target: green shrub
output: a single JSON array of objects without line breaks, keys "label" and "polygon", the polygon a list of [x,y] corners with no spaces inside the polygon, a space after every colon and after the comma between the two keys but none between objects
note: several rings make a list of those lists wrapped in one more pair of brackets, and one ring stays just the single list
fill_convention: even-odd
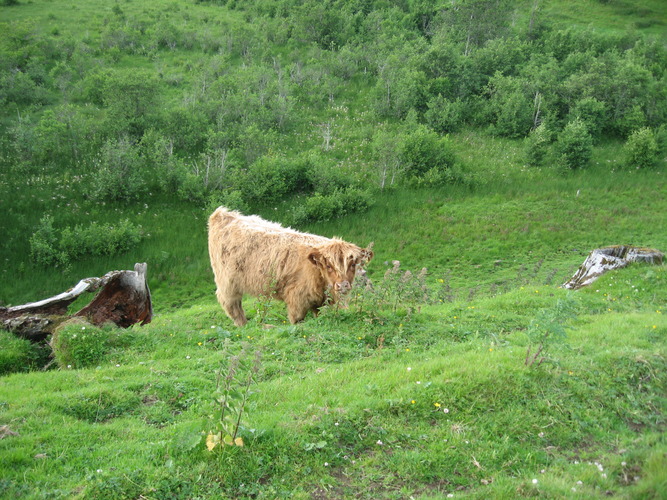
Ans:
[{"label": "green shrub", "polygon": [[249,211],[249,207],[245,200],[240,190],[228,189],[214,192],[209,195],[206,207],[206,211],[209,215],[211,213],[220,206],[224,206],[227,208],[240,211],[246,213]]},{"label": "green shrub", "polygon": [[206,194],[206,189],[200,178],[194,173],[187,172],[183,177],[177,190],[177,195],[180,199],[200,204],[205,200]]},{"label": "green shrub", "polygon": [[60,240],[60,248],[70,259],[75,260],[86,254],[95,256],[108,255],[113,255],[127,251],[141,241],[141,229],[125,219],[114,225],[104,225],[93,222],[87,227],[77,225],[73,228],[68,227],[63,229]]},{"label": "green shrub", "polygon": [[87,226],[78,225],[64,228],[60,233],[53,227],[53,216],[47,215],[41,219],[38,227],[29,240],[31,252],[31,260],[41,266],[68,266],[72,260],[76,260],[86,255],[98,256],[105,255],[113,255],[124,252],[138,244],[142,237],[142,228],[131,223],[128,219],[122,220],[114,225],[93,222]]},{"label": "green shrub", "polygon": [[260,203],[272,203],[291,193],[308,188],[310,184],[306,174],[307,163],[302,160],[295,161],[282,156],[271,157],[263,156],[249,166],[245,174],[237,177],[234,187],[243,192],[244,196],[249,202]]},{"label": "green shrub", "polygon": [[443,171],[451,167],[454,162],[454,155],[447,139],[438,136],[438,134],[424,126],[419,126],[416,130],[405,137],[401,145],[401,157],[404,164],[405,173],[409,181],[421,177],[431,170]]},{"label": "green shrub", "polygon": [[372,90],[371,100],[374,111],[381,117],[404,119],[411,110],[422,110],[425,106],[425,98],[427,83],[426,75],[422,71],[405,67],[405,61],[399,61],[392,57],[387,62],[384,70],[378,78],[375,86]]},{"label": "green shrub", "polygon": [[300,205],[293,211],[292,218],[292,224],[298,225],[310,221],[327,221],[336,217],[342,210],[342,202],[334,195],[324,195],[320,193],[316,193],[306,199],[304,204]]},{"label": "green shrub", "polygon": [[330,194],[337,190],[342,190],[348,188],[351,183],[349,176],[344,173],[335,162],[316,153],[312,153],[307,157],[306,170],[306,179],[305,186],[310,190],[324,194]]},{"label": "green shrub", "polygon": [[628,139],[624,147],[626,159],[626,163],[630,168],[641,169],[651,168],[656,166],[659,159],[659,148],[655,133],[649,128],[645,127],[633,132]]},{"label": "green shrub", "polygon": [[96,366],[104,359],[108,349],[108,335],[111,328],[101,329],[92,325],[81,318],[73,318],[60,325],[53,334],[51,344],[55,360],[60,368],[78,368]]},{"label": "green shrub", "polygon": [[123,138],[116,140],[110,140],[105,143],[99,155],[94,162],[96,171],[93,175],[92,189],[90,195],[94,200],[103,201],[125,201],[138,199],[140,195],[144,190],[144,181],[141,175],[141,161],[137,146],[127,138]]},{"label": "green shrub", "polygon": [[143,167],[146,171],[151,173],[151,179],[149,182],[149,186],[169,194],[176,193],[185,180],[187,173],[186,163],[174,154],[174,143],[168,139],[161,133],[153,129],[149,129],[143,136],[140,144],[143,155]]},{"label": "green shrub", "polygon": [[569,115],[571,121],[578,118],[585,124],[590,134],[594,137],[598,137],[605,126],[605,122],[608,120],[608,116],[605,103],[598,100],[592,97],[588,97],[578,100],[571,109]]},{"label": "green shrub", "polygon": [[307,198],[303,204],[295,208],[292,213],[292,224],[297,225],[307,222],[311,222],[328,221],[338,217],[352,213],[366,211],[372,202],[372,197],[369,192],[356,188],[348,188],[344,190],[336,190],[332,193],[327,195],[317,193]]},{"label": "green shrub", "polygon": [[499,99],[495,125],[493,128],[493,132],[501,136],[513,138],[524,137],[530,130],[533,125],[533,102],[525,96],[523,92],[515,91]]},{"label": "green shrub", "polygon": [[5,71],[0,76],[0,101],[4,106],[8,103],[14,103],[20,105],[43,104],[48,102],[48,94],[44,87],[38,84],[27,74],[21,71]]},{"label": "green shrub", "polygon": [[456,131],[460,126],[462,121],[464,104],[459,100],[451,101],[445,98],[441,95],[436,96],[427,103],[428,109],[425,114],[426,120],[430,127],[437,132],[442,134]]},{"label": "green shrub", "polygon": [[64,265],[69,262],[67,255],[58,248],[58,237],[53,226],[53,216],[47,215],[41,219],[37,229],[30,238],[31,259],[37,264],[44,267]]},{"label": "green shrub", "polygon": [[587,167],[592,155],[592,138],[588,131],[585,123],[578,118],[573,121],[569,122],[558,136],[557,149],[560,156],[560,166],[567,170],[573,170]]},{"label": "green shrub", "polygon": [[0,330],[0,376],[11,373],[24,372],[37,367],[42,358],[39,346],[25,339],[19,338],[14,334],[5,330]]}]

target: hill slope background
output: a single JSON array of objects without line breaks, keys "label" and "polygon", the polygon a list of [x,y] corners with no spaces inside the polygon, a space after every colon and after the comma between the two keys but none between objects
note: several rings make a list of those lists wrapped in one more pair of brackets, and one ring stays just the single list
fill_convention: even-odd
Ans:
[{"label": "hill slope background", "polygon": [[[147,261],[156,316],[150,325],[123,330],[71,323],[44,349],[0,331],[0,493],[28,498],[386,497],[576,497],[659,498],[667,489],[665,437],[666,268],[635,266],[606,276],[587,289],[571,293],[559,288],[592,249],[611,244],[633,244],[666,250],[665,114],[666,8],[660,1],[512,2],[499,1],[433,2],[54,2],[4,2],[2,6],[0,203],[6,216],[2,218],[0,305],[17,304],[56,294],[82,279]],[[220,203],[312,232],[375,245],[376,256],[368,268],[375,290],[356,289],[347,310],[329,309],[297,326],[287,325],[282,303],[248,298],[249,326],[236,330],[216,303],[206,247],[206,217]],[[232,427],[245,444],[206,449],[206,436]],[[229,403],[228,418],[221,416],[221,400]]]}]

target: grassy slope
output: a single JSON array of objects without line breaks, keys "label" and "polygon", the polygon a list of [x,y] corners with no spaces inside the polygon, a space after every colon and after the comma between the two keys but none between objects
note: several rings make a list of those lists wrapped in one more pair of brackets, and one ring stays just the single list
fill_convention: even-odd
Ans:
[{"label": "grassy slope", "polygon": [[[122,345],[110,350],[97,367],[6,376],[1,387],[2,422],[19,435],[0,441],[4,494],[68,496],[79,490],[86,497],[163,497],[168,490],[185,498],[218,494],[339,498],[350,494],[368,498],[468,494],[473,497],[570,496],[574,487],[583,498],[609,493],[618,498],[657,495],[665,487],[664,464],[665,355],[667,271],[636,267],[602,278],[594,288],[574,294],[579,315],[571,325],[566,342],[554,344],[549,353],[553,362],[530,368],[523,366],[531,321],[568,294],[562,290],[546,286],[518,289],[497,297],[424,308],[420,314],[352,311],[327,314],[296,327],[282,326],[282,306],[272,305],[266,321],[278,326],[267,331],[254,321],[244,330],[227,330],[227,322],[212,300],[158,316],[152,324],[126,333]],[[246,448],[212,455],[192,445],[207,425],[216,368],[227,359],[221,352],[227,338],[227,355],[238,353],[241,340],[263,351],[263,371],[247,417]]]},{"label": "grassy slope", "polygon": [[[604,244],[633,243],[666,248],[663,174],[581,172],[563,179],[546,170],[522,172],[516,144],[466,136],[474,163],[482,142],[491,156],[503,150],[502,162],[482,162],[481,178],[496,179],[472,190],[455,186],[439,191],[395,191],[382,196],[367,217],[353,217],[306,228],[325,234],[336,234],[363,243],[375,239],[377,255],[370,272],[380,288],[386,260],[401,259],[404,270],[428,266],[432,303],[415,314],[391,298],[335,315],[333,311],[296,327],[286,325],[283,304],[272,304],[262,321],[276,326],[266,331],[259,322],[262,306],[250,300],[246,306],[252,321],[246,330],[233,329],[215,301],[205,256],[204,212],[172,213],[171,221],[184,232],[157,231],[136,253],[156,257],[152,271],[169,275],[154,288],[156,318],[150,326],[132,329],[107,346],[92,367],[5,376],[0,387],[1,423],[20,435],[0,441],[4,495],[111,497],[215,496],[384,497],[468,495],[474,498],[527,496],[570,497],[573,487],[582,498],[610,493],[619,499],[658,495],[665,487],[664,438],[667,275],[664,268],[635,267],[604,277],[592,288],[572,294],[579,310],[565,343],[557,343],[547,352],[552,362],[531,368],[524,367],[530,327],[569,295],[557,287],[580,264],[587,250]],[[239,350],[242,340],[263,351],[263,373],[247,415],[246,448],[212,455],[192,445],[208,426],[216,369]],[[598,152],[598,162],[606,163],[606,150]],[[194,234],[187,225],[201,224]]]},{"label": "grassy slope", "polygon": [[632,2],[621,0],[603,2],[596,0],[585,0],[574,3],[565,1],[541,2],[541,8],[545,16],[556,21],[565,23],[569,25],[592,26],[601,29],[630,31],[639,30],[645,33],[664,37],[665,23],[667,16],[667,4],[659,0],[649,0],[637,5]]}]

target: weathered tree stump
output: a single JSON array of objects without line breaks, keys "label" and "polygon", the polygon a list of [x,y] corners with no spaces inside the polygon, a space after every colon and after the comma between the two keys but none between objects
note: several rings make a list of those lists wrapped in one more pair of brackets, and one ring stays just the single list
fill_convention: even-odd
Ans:
[{"label": "weathered tree stump", "polygon": [[[53,297],[37,302],[6,308],[0,306],[0,327],[13,332],[19,336],[35,341],[43,340],[54,331],[59,324],[72,317],[82,317],[94,325],[100,325],[107,322],[112,322],[121,327],[125,328],[140,322],[143,326],[152,320],[152,305],[150,293],[146,279],[147,263],[136,263],[133,271],[126,270],[109,272],[100,278],[85,278],[71,289]],[[88,305],[72,315],[67,314],[68,306],[73,303],[83,292],[97,292],[96,296]]]},{"label": "weathered tree stump", "polygon": [[588,256],[584,262],[570,280],[562,285],[563,288],[572,289],[579,289],[592,283],[607,271],[622,268],[634,262],[643,262],[651,264],[660,265],[663,263],[664,254],[656,249],[623,245],[617,245],[594,250]]}]

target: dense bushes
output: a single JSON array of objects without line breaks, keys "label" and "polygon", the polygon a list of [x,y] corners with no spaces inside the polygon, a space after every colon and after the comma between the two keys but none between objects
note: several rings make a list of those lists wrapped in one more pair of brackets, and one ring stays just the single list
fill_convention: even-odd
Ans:
[{"label": "dense bushes", "polygon": [[283,156],[273,157],[263,156],[253,163],[234,180],[234,185],[242,191],[247,201],[254,203],[272,203],[290,194],[300,191],[306,191],[310,189],[311,185],[307,175],[309,167],[308,161],[301,158],[289,159]]},{"label": "dense bushes", "polygon": [[87,255],[96,256],[113,255],[126,251],[139,243],[143,235],[140,227],[135,225],[128,220],[119,221],[116,225],[102,224],[93,222],[87,226],[78,225],[60,230],[55,229],[53,217],[47,215],[42,218],[37,229],[30,238],[30,250],[32,260],[37,264],[43,266],[59,266],[66,267],[73,261]]},{"label": "dense bushes", "polygon": [[343,190],[336,189],[331,193],[327,195],[316,193],[308,198],[294,209],[291,215],[291,224],[298,225],[308,222],[317,221],[327,221],[337,217],[357,212],[365,211],[370,205],[372,201],[371,194],[367,191],[356,188],[348,188]]},{"label": "dense bushes", "polygon": [[[528,163],[541,164],[550,150],[567,170],[586,166],[592,142],[610,136],[628,141],[628,163],[643,169],[654,163],[655,149],[644,128],[657,129],[667,118],[666,74],[667,50],[663,43],[634,34],[612,35],[589,29],[552,29],[537,11],[529,29],[512,19],[516,6],[504,0],[435,7],[418,1],[390,5],[385,2],[229,2],[216,11],[199,11],[196,6],[184,17],[177,7],[156,14],[117,6],[106,13],[100,36],[46,34],[28,23],[2,23],[6,33],[0,43],[0,113],[6,124],[0,140],[0,161],[19,172],[85,174],[90,183],[86,195],[99,202],[127,202],[157,190],[201,205],[229,195],[239,207],[271,203],[293,196],[319,194],[303,212],[331,214],[342,193],[400,183],[433,184],[447,182],[454,159],[443,136],[473,126],[504,137],[527,138]],[[317,131],[320,123],[341,120],[340,108],[350,108],[345,125],[331,141],[331,151],[317,149]],[[359,165],[353,175],[339,165]],[[285,48],[276,56],[275,43]]]},{"label": "dense bushes", "polygon": [[110,140],[105,143],[94,162],[95,171],[90,196],[94,199],[105,201],[126,201],[138,199],[145,187],[142,172],[139,149],[129,138],[125,137],[117,140]]},{"label": "dense bushes", "polygon": [[400,146],[400,153],[406,177],[409,182],[417,182],[428,174],[432,177],[435,173],[440,174],[452,166],[454,162],[454,155],[448,142],[447,138],[440,137],[436,133],[424,126],[418,126],[415,130],[404,137]]}]

